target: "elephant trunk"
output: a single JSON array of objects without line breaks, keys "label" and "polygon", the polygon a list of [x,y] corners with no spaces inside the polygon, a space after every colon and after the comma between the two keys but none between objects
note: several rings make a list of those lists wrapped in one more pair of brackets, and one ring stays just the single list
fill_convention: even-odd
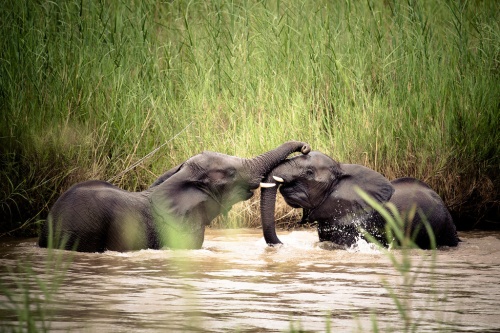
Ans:
[{"label": "elephant trunk", "polygon": [[[266,181],[269,183],[275,183],[272,177],[267,175],[293,152],[301,152],[304,154],[308,154],[311,150],[310,146],[306,143],[298,141],[290,141],[281,145],[275,149],[267,152],[254,158],[246,160],[247,168],[251,173],[250,178],[258,178],[259,182],[265,177],[267,177]],[[275,231],[274,218],[275,201],[277,192],[277,187],[275,186],[269,188],[261,187],[261,205],[262,223],[264,230],[264,235],[267,243],[271,245],[281,243],[277,236]]]},{"label": "elephant trunk", "polygon": [[256,176],[261,179],[264,177],[281,162],[287,158],[291,153],[296,152],[301,152],[304,154],[308,154],[311,150],[310,146],[306,143],[298,141],[289,141],[272,150],[251,159],[245,160],[249,171],[251,169],[252,178]]},{"label": "elephant trunk", "polygon": [[[274,216],[275,210],[276,199],[277,191],[277,186],[269,188],[261,188],[261,201],[260,205],[261,215],[261,220],[263,231],[264,237],[267,244],[271,246],[279,244],[282,244],[278,237],[276,233],[275,220]],[[271,182],[273,178],[270,175],[266,180],[266,182]]]}]

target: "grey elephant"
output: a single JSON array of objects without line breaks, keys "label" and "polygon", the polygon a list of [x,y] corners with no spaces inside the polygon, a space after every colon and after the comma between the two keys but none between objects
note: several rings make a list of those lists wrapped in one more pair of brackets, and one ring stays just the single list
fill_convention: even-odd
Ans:
[{"label": "grey elephant", "polygon": [[310,147],[304,142],[290,141],[270,151],[251,159],[245,159],[213,152],[203,152],[168,171],[157,179],[150,188],[142,192],[128,192],[104,181],[92,180],[77,184],[62,194],[49,212],[47,220],[42,227],[39,242],[40,248],[49,246],[84,252],[100,252],[111,250],[121,252],[149,248],[158,249],[163,247],[191,249],[200,249],[203,243],[205,227],[218,215],[228,211],[235,203],[249,199],[260,185],[266,174],[293,152],[309,153]]},{"label": "grey elephant", "polygon": [[[425,183],[413,178],[400,178],[391,182],[379,173],[360,165],[339,163],[323,153],[315,151],[303,156],[297,156],[286,160],[270,172],[266,181],[280,184],[279,189],[287,204],[295,208],[303,208],[302,223],[317,222],[319,241],[330,241],[340,245],[349,246],[355,243],[360,236],[360,228],[364,229],[382,244],[387,245],[387,238],[385,232],[385,221],[380,214],[363,200],[355,189],[360,188],[380,204],[391,202],[396,206],[405,220],[407,231],[416,234],[415,243],[422,248],[430,248],[431,244],[429,236],[419,213],[410,220],[409,216],[413,206],[424,214],[434,234],[437,246],[456,246],[459,241],[451,215],[440,197]],[[268,244],[272,245],[281,243],[275,232],[274,213],[277,187],[261,189],[261,214],[264,236]]]}]

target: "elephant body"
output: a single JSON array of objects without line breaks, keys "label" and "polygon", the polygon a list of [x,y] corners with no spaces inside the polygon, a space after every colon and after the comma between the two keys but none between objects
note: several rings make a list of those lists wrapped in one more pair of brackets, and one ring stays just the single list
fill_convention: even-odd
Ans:
[{"label": "elephant body", "polygon": [[290,141],[268,152],[251,159],[245,159],[213,152],[204,152],[193,157],[168,171],[157,179],[150,188],[142,192],[128,192],[104,181],[92,180],[77,184],[61,195],[49,212],[48,218],[42,227],[39,242],[40,247],[52,247],[85,252],[102,252],[106,250],[127,251],[149,248],[154,249],[165,247],[173,248],[200,249],[203,243],[205,226],[220,214],[229,211],[235,203],[249,199],[260,185],[266,174],[293,152],[300,151],[306,155],[311,148],[303,142]]},{"label": "elephant body", "polygon": [[[415,232],[415,243],[422,248],[431,248],[430,238],[423,223],[423,215],[431,228],[438,246],[457,246],[459,241],[457,236],[455,224],[449,212],[440,196],[425,183],[414,178],[406,177],[390,181],[395,190],[389,202],[394,204],[407,224],[408,231],[412,236]],[[415,211],[414,216],[409,216],[413,210]]]},{"label": "elephant body", "polygon": [[[302,223],[317,222],[319,241],[330,241],[340,245],[351,246],[362,236],[361,229],[367,231],[380,243],[387,245],[387,238],[385,232],[385,221],[380,214],[364,201],[356,191],[360,189],[380,204],[393,203],[402,213],[406,220],[406,226],[409,232],[418,231],[415,241],[420,248],[430,248],[429,237],[419,215],[411,218],[408,214],[414,204],[416,209],[423,212],[436,236],[437,246],[456,246],[458,242],[455,226],[447,209],[440,197],[426,184],[413,178],[401,178],[391,182],[379,173],[363,166],[354,164],[342,164],[319,152],[312,152],[307,155],[299,156],[286,160],[269,173],[267,181],[275,181],[281,185],[279,189],[285,200],[290,206],[303,209]],[[268,244],[276,244],[280,243],[275,231],[274,216],[274,207],[277,187],[262,189],[261,202],[261,210],[264,235]]]},{"label": "elephant body", "polygon": [[74,185],[59,198],[50,211],[47,222],[42,228],[38,246],[45,247],[52,246],[58,248],[63,245],[68,249],[75,249],[81,252],[102,252],[106,250],[120,251],[135,250],[146,248],[158,249],[160,245],[156,228],[153,221],[149,199],[150,191],[140,192],[129,192],[103,181],[91,180]]}]

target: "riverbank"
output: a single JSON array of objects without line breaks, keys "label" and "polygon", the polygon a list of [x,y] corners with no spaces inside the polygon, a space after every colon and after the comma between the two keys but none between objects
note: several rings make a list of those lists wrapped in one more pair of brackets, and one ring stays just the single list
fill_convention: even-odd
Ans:
[{"label": "riverbank", "polygon": [[[26,235],[36,233],[37,221],[43,219],[58,196],[72,184],[88,179],[111,179],[136,163],[153,150],[167,142],[157,153],[111,182],[132,192],[147,188],[158,175],[205,149],[243,157],[252,157],[291,139],[303,140],[339,161],[367,165],[391,179],[409,175],[428,182],[444,199],[460,229],[499,228],[500,100],[499,32],[500,4],[494,1],[455,3],[440,1],[428,3],[377,0],[364,3],[346,1],[333,5],[328,1],[245,1],[174,1],[162,4],[155,1],[104,1],[97,4],[78,1],[37,3],[29,1],[11,1],[0,13],[0,159],[0,231]],[[254,226],[259,220],[257,200],[235,206],[228,219],[215,221],[218,226]]]}]

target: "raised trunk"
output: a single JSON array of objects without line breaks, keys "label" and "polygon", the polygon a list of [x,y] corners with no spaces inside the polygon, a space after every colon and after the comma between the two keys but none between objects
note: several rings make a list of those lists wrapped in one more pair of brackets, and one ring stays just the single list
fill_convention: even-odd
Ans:
[{"label": "raised trunk", "polygon": [[[277,236],[276,232],[274,215],[275,211],[275,207],[277,191],[278,186],[268,188],[261,188],[261,202],[260,206],[261,214],[261,220],[263,231],[263,233],[266,243],[271,246],[276,245],[282,243]],[[267,183],[273,181],[270,175],[266,180]]]},{"label": "raised trunk", "polygon": [[296,152],[301,152],[304,154],[308,154],[311,150],[310,146],[306,143],[298,141],[289,141],[277,147],[277,148],[255,157],[251,159],[245,160],[248,168],[252,174],[252,176],[256,176],[261,179],[264,177],[281,162],[288,157],[291,153]]}]

